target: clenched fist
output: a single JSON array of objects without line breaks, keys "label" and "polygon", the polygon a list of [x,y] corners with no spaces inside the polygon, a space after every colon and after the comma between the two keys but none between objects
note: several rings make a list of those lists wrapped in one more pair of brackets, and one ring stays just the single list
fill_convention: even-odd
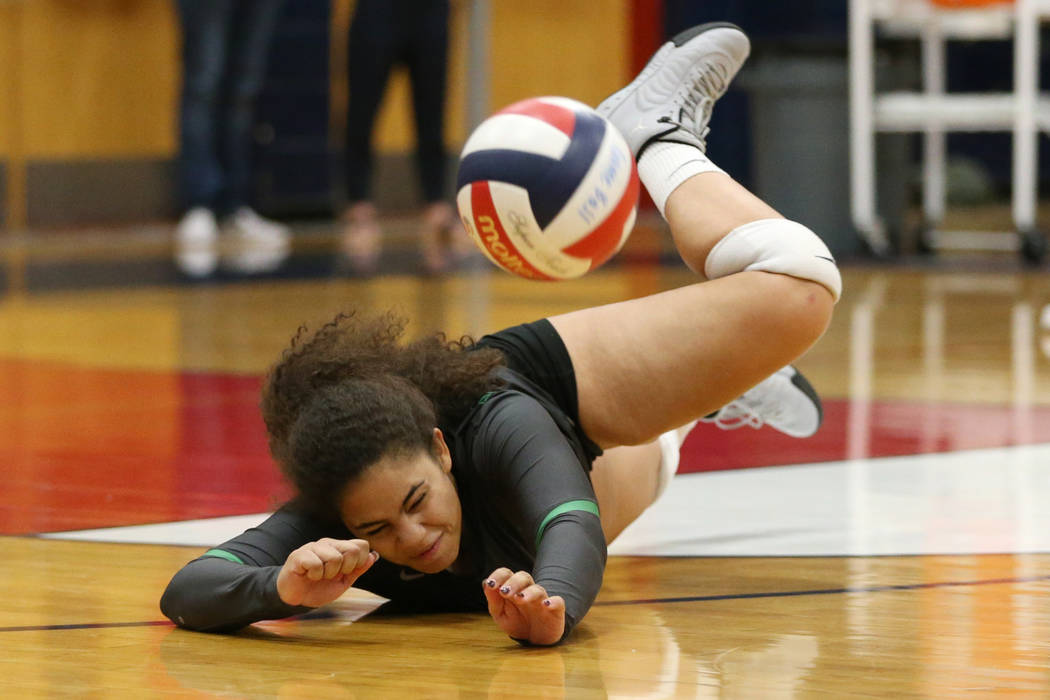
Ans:
[{"label": "clenched fist", "polygon": [[325,538],[302,546],[291,553],[278,574],[277,583],[278,595],[288,605],[316,607],[332,602],[341,596],[366,571],[379,559],[378,553],[370,550],[369,542],[360,539],[342,540]]}]

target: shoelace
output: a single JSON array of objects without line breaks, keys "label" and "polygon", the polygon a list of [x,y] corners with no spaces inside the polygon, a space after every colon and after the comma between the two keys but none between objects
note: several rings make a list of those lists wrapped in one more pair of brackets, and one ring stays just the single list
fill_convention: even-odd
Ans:
[{"label": "shoelace", "polygon": [[764,420],[753,410],[738,400],[728,404],[718,411],[713,417],[703,419],[704,422],[714,423],[718,427],[724,430],[732,430],[747,426],[758,429],[764,425]]},{"label": "shoelace", "polygon": [[746,425],[758,429],[770,421],[776,421],[782,417],[783,406],[770,402],[764,402],[760,397],[752,396],[745,394],[722,408],[711,418],[703,420],[713,423],[720,428],[726,430],[733,430]]},{"label": "shoelace", "polygon": [[726,91],[729,82],[728,69],[722,64],[716,62],[702,66],[697,69],[697,74],[689,83],[688,93],[684,94],[677,121],[669,116],[659,117],[658,122],[669,123],[696,135],[701,145],[702,149],[706,150],[706,137],[710,131],[709,122],[715,101]]}]

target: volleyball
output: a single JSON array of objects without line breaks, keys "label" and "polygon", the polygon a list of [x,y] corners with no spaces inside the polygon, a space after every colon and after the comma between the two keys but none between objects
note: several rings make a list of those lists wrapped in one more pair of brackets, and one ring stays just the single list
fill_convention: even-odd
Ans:
[{"label": "volleyball", "polygon": [[466,231],[486,256],[500,268],[527,279],[553,281],[577,278],[602,264],[621,249],[634,226],[640,189],[634,157],[619,131],[588,105],[565,97],[537,97],[515,103],[486,118],[470,135],[461,153],[457,181],[457,206]]}]

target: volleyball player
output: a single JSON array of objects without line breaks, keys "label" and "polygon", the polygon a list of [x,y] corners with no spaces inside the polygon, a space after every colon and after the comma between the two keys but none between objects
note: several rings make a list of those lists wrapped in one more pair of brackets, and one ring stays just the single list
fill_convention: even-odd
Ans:
[{"label": "volleyball player", "polygon": [[298,491],[296,498],[264,522],[188,564],[174,577],[162,599],[162,610],[179,625],[193,629],[225,632],[259,620],[289,616],[331,602],[353,584],[392,599],[385,609],[402,612],[486,610],[504,632],[521,643],[547,645],[564,640],[585,614],[600,589],[608,542],[655,500],[677,467],[679,442],[696,420],[770,425],[799,438],[815,433],[820,421],[820,400],[790,364],[822,336],[841,290],[840,276],[828,249],[812,230],[785,219],[718,169],[704,154],[710,110],[747,57],[750,42],[736,26],[720,23],[693,27],[662,47],[636,79],[597,107],[623,133],[638,160],[639,175],[667,223],[684,262],[708,281],[629,301],[567,313],[498,332],[474,342],[431,337],[406,345],[398,341],[404,322],[392,315],[343,314],[314,333],[301,331],[267,377],[262,404],[272,453]]}]

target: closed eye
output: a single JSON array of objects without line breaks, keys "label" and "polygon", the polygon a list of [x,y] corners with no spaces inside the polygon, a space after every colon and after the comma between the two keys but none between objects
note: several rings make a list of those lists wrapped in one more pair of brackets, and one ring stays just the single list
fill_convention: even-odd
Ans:
[{"label": "closed eye", "polygon": [[[412,486],[402,502],[402,506],[408,512],[414,511],[419,507],[426,497],[429,492],[422,492],[415,501],[408,505],[407,504],[420,489],[426,485],[425,479]],[[386,529],[387,524],[377,521],[371,521],[359,524],[356,528],[365,536],[372,536],[377,534]]]}]

